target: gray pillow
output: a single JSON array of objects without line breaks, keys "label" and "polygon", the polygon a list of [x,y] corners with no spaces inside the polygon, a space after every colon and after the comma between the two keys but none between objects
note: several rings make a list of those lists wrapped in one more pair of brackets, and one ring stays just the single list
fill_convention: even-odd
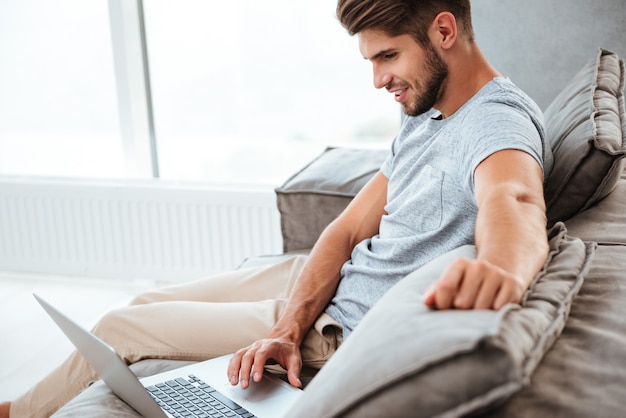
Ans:
[{"label": "gray pillow", "polygon": [[554,168],[547,181],[545,193],[549,226],[560,220],[565,221],[574,215],[587,209],[606,196],[614,189],[623,167],[623,158],[626,153],[626,123],[624,115],[624,63],[616,54],[600,48],[596,57],[584,66],[555,99],[544,112],[546,133],[554,154]]},{"label": "gray pillow", "polygon": [[388,150],[371,149],[327,148],[321,155],[287,180],[283,185],[276,189],[277,205],[280,213],[284,252],[288,252],[311,249],[324,228],[338,216],[358,192],[379,169],[388,154]]},{"label": "gray pillow", "polygon": [[466,246],[445,254],[408,276],[392,288],[364,318],[361,323],[306,388],[301,399],[286,416],[299,417],[456,417],[483,410],[496,403],[501,402],[527,384],[532,373],[545,352],[549,349],[563,328],[573,299],[581,286],[596,244],[585,244],[577,238],[568,237],[563,224],[559,223],[549,232],[550,254],[548,261],[527,292],[521,305],[509,304],[499,311],[485,310],[430,310],[420,301],[423,290],[438,277],[451,260],[459,256],[474,257],[474,246]]}]

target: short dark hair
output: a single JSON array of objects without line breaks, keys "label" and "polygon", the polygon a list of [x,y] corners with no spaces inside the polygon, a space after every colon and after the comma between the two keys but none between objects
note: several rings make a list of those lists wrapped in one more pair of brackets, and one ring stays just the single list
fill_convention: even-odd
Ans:
[{"label": "short dark hair", "polygon": [[336,13],[339,20],[350,34],[354,35],[368,29],[379,30],[390,36],[396,36],[407,34],[411,36],[422,45],[429,44],[428,29],[437,15],[442,12],[449,12],[455,16],[460,30],[471,43],[474,39],[473,28],[472,29],[470,0],[338,0]]}]

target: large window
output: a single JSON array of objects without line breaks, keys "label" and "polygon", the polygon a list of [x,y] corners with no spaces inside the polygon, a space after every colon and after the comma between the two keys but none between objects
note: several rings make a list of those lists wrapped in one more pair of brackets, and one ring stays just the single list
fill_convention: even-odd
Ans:
[{"label": "large window", "polygon": [[119,122],[108,10],[106,1],[62,0],[0,1],[0,174],[63,176],[123,177],[123,163],[122,146],[119,133]]},{"label": "large window", "polygon": [[232,0],[227,2],[150,0],[144,4],[161,175],[165,178],[200,179],[215,181],[260,181],[277,183],[329,145],[371,146],[389,143],[400,123],[400,112],[392,99],[373,88],[370,65],[359,55],[357,39],[349,36],[335,18],[336,0]]},{"label": "large window", "polygon": [[[329,145],[388,146],[400,123],[400,111],[390,96],[373,88],[370,65],[359,55],[357,39],[350,37],[334,18],[335,0],[232,0],[220,2],[211,0],[151,0],[143,2],[151,101],[159,176],[164,179],[275,185]],[[119,57],[132,61],[128,51],[120,52],[118,39],[137,35],[117,25],[125,20],[111,12],[106,1],[61,0],[20,0],[0,3],[0,48],[3,63],[0,67],[0,174],[25,174],[100,177],[129,177],[127,139],[120,132],[130,132],[118,112],[118,99],[128,87],[119,79]],[[122,113],[138,99],[131,91],[121,103]]]}]

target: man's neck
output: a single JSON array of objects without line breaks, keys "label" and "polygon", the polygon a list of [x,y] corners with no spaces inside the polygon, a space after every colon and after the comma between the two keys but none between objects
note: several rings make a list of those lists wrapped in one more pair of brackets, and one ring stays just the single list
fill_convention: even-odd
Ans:
[{"label": "man's neck", "polygon": [[502,76],[499,72],[491,66],[475,43],[459,45],[459,49],[449,56],[447,61],[449,72],[444,87],[443,95],[434,107],[441,112],[443,118],[447,118],[453,114],[470,99],[481,89],[495,77]]}]

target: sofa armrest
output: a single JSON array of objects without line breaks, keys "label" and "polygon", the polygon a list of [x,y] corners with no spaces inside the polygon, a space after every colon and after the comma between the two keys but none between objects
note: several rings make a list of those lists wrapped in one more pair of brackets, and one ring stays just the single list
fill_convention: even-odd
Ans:
[{"label": "sofa armrest", "polygon": [[275,189],[278,209],[280,213],[283,242],[284,253],[311,249],[324,228],[338,216],[358,192],[379,169],[388,154],[388,150],[374,149],[327,148],[323,153],[292,176],[281,186]]}]

